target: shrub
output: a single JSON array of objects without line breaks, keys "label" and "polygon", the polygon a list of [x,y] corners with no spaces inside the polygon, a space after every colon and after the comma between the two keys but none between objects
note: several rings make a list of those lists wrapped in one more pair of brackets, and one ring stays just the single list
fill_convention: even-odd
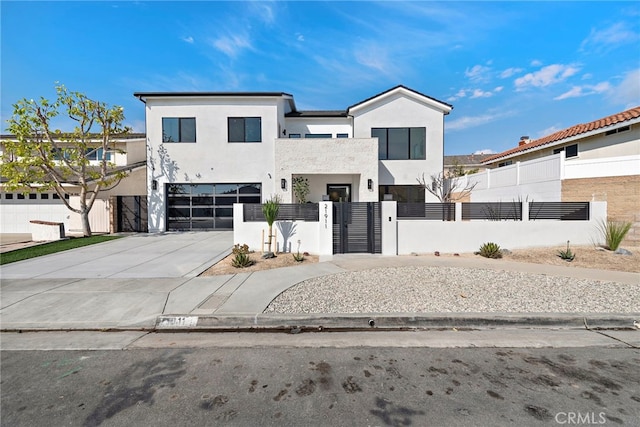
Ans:
[{"label": "shrub", "polygon": [[232,250],[232,253],[235,255],[242,253],[243,254],[248,254],[249,252],[249,246],[246,244],[241,245],[239,244],[235,244]]},{"label": "shrub", "polygon": [[489,242],[484,244],[479,248],[478,254],[482,256],[487,258],[491,258],[495,259],[502,258],[502,252],[499,245],[493,242]]},{"label": "shrub", "polygon": [[612,251],[616,251],[632,226],[631,222],[603,221],[599,225],[599,229],[603,235],[605,247]]},{"label": "shrub", "polygon": [[250,259],[249,255],[245,253],[237,253],[233,259],[232,262],[232,266],[236,268],[243,268],[248,267],[254,264],[254,261]]},{"label": "shrub", "polygon": [[575,257],[575,254],[571,251],[570,247],[570,243],[571,242],[567,241],[567,249],[558,251],[558,255],[560,258],[569,262],[573,261]]},{"label": "shrub", "polygon": [[300,262],[304,261],[304,255],[299,253],[293,253],[292,255],[295,261]]}]

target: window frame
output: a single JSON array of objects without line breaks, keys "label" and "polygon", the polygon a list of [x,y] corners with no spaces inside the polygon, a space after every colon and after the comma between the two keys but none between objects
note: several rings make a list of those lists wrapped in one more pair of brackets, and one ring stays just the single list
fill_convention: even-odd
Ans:
[{"label": "window frame", "polygon": [[[384,128],[378,127],[371,127],[371,138],[378,138],[378,160],[426,160],[426,154],[427,136],[426,127],[388,127]],[[395,131],[392,133],[399,135],[406,133],[406,141],[402,141],[403,146],[401,151],[405,149],[404,145],[406,142],[406,157],[398,158],[389,158],[389,146],[395,142],[390,141],[390,130]],[[424,139],[423,144],[424,144],[421,156],[414,156],[412,149],[421,141],[413,141],[413,139],[421,137],[423,135],[416,135],[418,130],[423,131]],[[384,142],[381,138],[382,135],[374,135],[374,133],[384,133]],[[382,150],[381,142],[384,146],[384,150]],[[398,147],[395,147],[396,151]]]},{"label": "window frame", "polygon": [[[227,143],[262,143],[262,117],[256,116],[247,116],[245,117],[227,117]],[[259,132],[257,140],[247,140],[247,119],[257,119],[259,126],[258,130]],[[232,131],[231,133],[232,125],[232,121],[239,121],[242,120],[242,138],[238,140],[232,140]]]},{"label": "window frame", "polygon": [[578,157],[579,153],[578,145],[577,143],[565,146],[553,150],[553,154],[559,154],[559,153],[564,151],[565,153],[565,158],[571,158]]},{"label": "window frame", "polygon": [[[162,117],[162,143],[197,143],[197,125],[195,117]],[[178,141],[171,140],[171,137],[166,137],[165,128],[165,120],[177,120]],[[193,141],[186,140],[186,125],[184,135],[183,132],[183,124],[186,124],[186,120],[193,121]]]}]

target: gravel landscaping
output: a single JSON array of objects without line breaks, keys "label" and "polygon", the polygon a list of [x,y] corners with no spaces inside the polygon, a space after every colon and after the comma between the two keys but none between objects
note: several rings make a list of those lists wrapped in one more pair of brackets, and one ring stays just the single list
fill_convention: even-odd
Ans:
[{"label": "gravel landscaping", "polygon": [[508,312],[613,313],[640,313],[640,283],[635,285],[495,270],[445,267],[395,267],[343,273],[307,280],[283,292],[266,308],[265,313],[297,314],[318,313],[389,313],[466,312]]}]

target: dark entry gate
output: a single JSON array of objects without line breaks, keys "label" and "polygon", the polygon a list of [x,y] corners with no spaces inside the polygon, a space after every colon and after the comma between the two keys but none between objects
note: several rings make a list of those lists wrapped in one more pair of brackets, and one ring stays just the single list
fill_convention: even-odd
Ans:
[{"label": "dark entry gate", "polygon": [[116,196],[116,232],[148,232],[148,219],[147,215],[148,209],[146,196]]},{"label": "dark entry gate", "polygon": [[333,203],[333,253],[337,254],[352,253],[381,253],[381,217],[380,204],[376,202],[356,202],[354,203]]}]

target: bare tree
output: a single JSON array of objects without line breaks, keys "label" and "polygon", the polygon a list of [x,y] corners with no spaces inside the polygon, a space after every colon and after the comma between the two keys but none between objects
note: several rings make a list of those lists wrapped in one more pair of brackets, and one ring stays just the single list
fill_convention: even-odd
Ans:
[{"label": "bare tree", "polygon": [[438,174],[431,175],[430,179],[428,182],[424,172],[420,178],[416,178],[420,186],[425,189],[439,199],[443,203],[450,203],[465,198],[471,194],[478,182],[470,183],[466,177],[463,183],[461,177],[448,177],[442,172]]}]

